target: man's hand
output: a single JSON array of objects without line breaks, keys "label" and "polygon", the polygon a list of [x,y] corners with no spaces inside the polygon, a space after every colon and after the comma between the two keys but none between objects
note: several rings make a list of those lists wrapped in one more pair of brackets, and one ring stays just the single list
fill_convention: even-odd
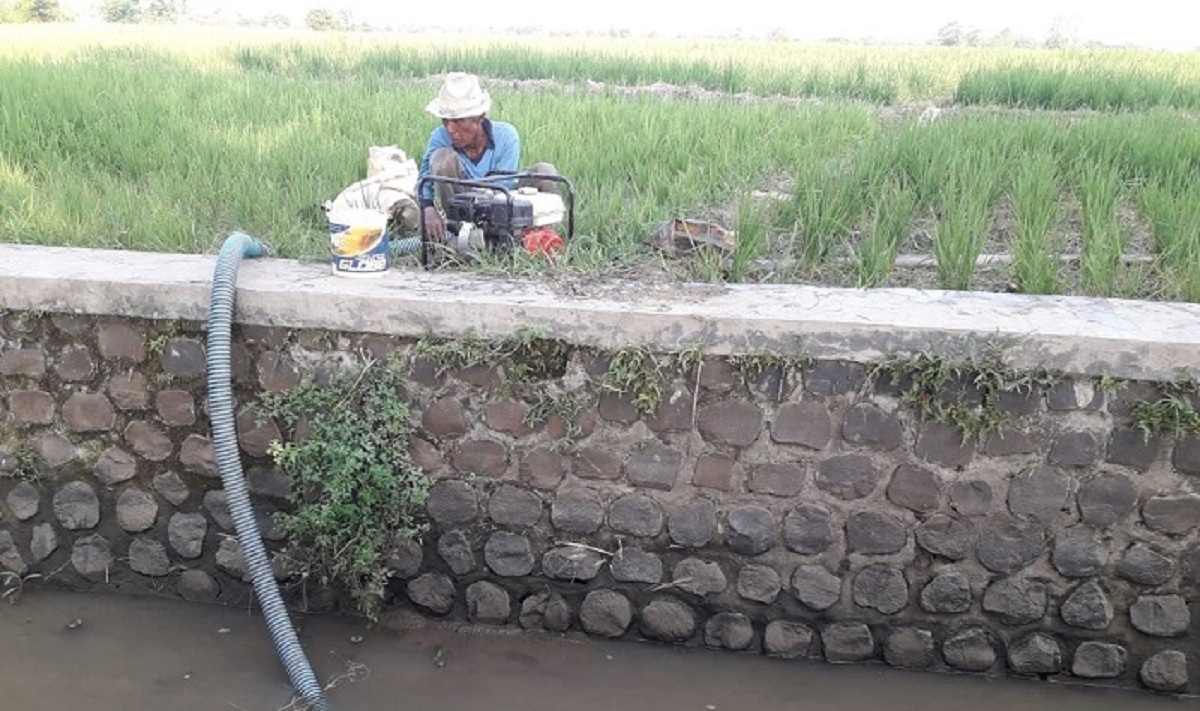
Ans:
[{"label": "man's hand", "polygon": [[443,241],[445,232],[445,225],[442,217],[439,211],[433,206],[428,206],[424,208],[424,222],[426,235],[430,240]]}]

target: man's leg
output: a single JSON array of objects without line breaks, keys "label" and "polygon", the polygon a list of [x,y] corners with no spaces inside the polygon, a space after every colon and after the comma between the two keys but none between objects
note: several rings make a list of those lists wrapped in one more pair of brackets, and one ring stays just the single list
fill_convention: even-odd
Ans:
[{"label": "man's leg", "polygon": [[[467,176],[462,165],[458,154],[453,148],[443,147],[434,151],[430,158],[430,174],[434,176],[465,180]],[[433,183],[437,202],[444,212],[453,194],[463,191],[464,187],[445,183]]]},{"label": "man's leg", "polygon": [[[533,187],[542,192],[557,192],[562,184],[560,182],[549,180],[539,180],[535,178],[523,178],[518,181],[518,187]],[[554,165],[547,162],[538,162],[524,172],[536,174],[558,176],[559,174]]]}]

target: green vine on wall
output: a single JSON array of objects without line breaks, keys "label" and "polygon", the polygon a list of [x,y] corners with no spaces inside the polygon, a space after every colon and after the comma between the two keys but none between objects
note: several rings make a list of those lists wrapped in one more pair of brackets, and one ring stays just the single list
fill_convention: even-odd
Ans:
[{"label": "green vine on wall", "polygon": [[698,372],[704,356],[703,350],[698,345],[673,353],[656,353],[646,348],[634,346],[621,349],[611,353],[606,371],[599,384],[603,390],[629,396],[638,412],[646,416],[654,415],[661,403],[665,388],[676,375],[690,377]]},{"label": "green vine on wall", "polygon": [[359,373],[335,376],[328,384],[305,383],[287,392],[266,394],[256,403],[258,411],[292,431],[303,421],[306,436],[272,443],[269,452],[292,483],[291,511],[277,514],[277,522],[289,538],[288,555],[304,580],[314,576],[323,585],[342,584],[363,614],[375,619],[390,573],[385,563],[397,537],[418,538],[427,528],[419,519],[432,482],[412,461],[409,454],[410,410],[402,392],[408,371],[397,362],[368,362]]}]

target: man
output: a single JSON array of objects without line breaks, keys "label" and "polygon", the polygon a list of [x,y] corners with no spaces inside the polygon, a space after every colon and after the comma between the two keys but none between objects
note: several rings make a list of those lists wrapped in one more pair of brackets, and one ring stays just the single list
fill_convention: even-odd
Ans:
[{"label": "man", "polygon": [[[491,105],[490,96],[481,86],[475,75],[454,71],[446,76],[438,94],[426,107],[426,111],[441,120],[442,125],[432,130],[419,170],[418,180],[429,175],[467,180],[473,180],[500,173],[516,173],[520,158],[520,136],[513,124],[487,119]],[[445,206],[453,194],[464,188],[444,183],[426,183],[419,198],[424,217],[426,231],[432,239],[442,240],[445,232],[444,220],[436,204]],[[539,162],[526,172],[557,175],[554,165]],[[541,190],[554,190],[557,184],[552,181],[521,181],[521,185],[531,185]]]}]

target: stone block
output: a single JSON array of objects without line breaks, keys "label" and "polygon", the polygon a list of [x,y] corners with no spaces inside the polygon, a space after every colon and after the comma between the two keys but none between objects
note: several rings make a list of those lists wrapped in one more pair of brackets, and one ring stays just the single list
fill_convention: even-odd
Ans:
[{"label": "stone block", "polygon": [[857,454],[847,454],[832,457],[820,463],[817,470],[816,479],[817,487],[829,494],[845,500],[853,500],[867,497],[876,489],[884,474],[869,456]]},{"label": "stone block", "polygon": [[128,555],[130,568],[139,574],[151,577],[164,577],[168,575],[170,570],[170,561],[165,547],[157,541],[143,538],[137,538],[130,543]]},{"label": "stone block", "polygon": [[112,375],[107,382],[106,390],[109,396],[118,409],[125,411],[145,410],[149,405],[150,399],[150,390],[147,380],[143,374],[136,372],[123,372]]},{"label": "stone block", "polygon": [[866,368],[862,364],[845,361],[833,360],[821,360],[816,362],[806,372],[804,376],[805,390],[811,394],[830,396],[841,395],[857,391],[866,381],[867,373]]},{"label": "stone block", "polygon": [[461,576],[474,571],[477,565],[470,541],[462,531],[451,531],[439,537],[437,544],[437,550],[439,555],[454,574]]},{"label": "stone block", "polygon": [[455,437],[466,433],[468,428],[466,412],[463,406],[455,397],[445,397],[430,403],[422,413],[421,421],[423,429],[430,435],[436,437]]},{"label": "stone block", "polygon": [[116,503],[116,515],[118,523],[123,530],[129,533],[138,533],[152,528],[156,522],[158,510],[158,504],[152,495],[136,487],[129,487],[122,491]]},{"label": "stone block", "polygon": [[973,601],[973,597],[969,580],[963,573],[956,571],[949,571],[938,575],[929,581],[921,591],[919,601],[923,610],[932,613],[951,614],[962,613],[968,611]]},{"label": "stone block", "polygon": [[521,480],[534,488],[542,490],[554,490],[563,479],[569,466],[569,462],[564,456],[553,450],[544,448],[539,448],[526,453],[520,460],[519,471]]},{"label": "stone block", "polygon": [[731,490],[734,459],[725,455],[715,454],[705,454],[698,458],[692,478],[692,482],[695,486],[725,491]]},{"label": "stone block", "polygon": [[846,527],[847,548],[849,552],[867,555],[886,555],[898,552],[903,549],[907,542],[907,530],[904,523],[892,515],[874,511],[865,511],[852,514],[847,520]]},{"label": "stone block", "polygon": [[180,446],[179,460],[185,471],[208,477],[219,477],[214,445],[209,438],[198,435],[189,435]]},{"label": "stone block", "polygon": [[1157,496],[1146,502],[1142,509],[1142,517],[1146,525],[1156,531],[1172,535],[1185,535],[1200,525],[1200,495],[1188,494],[1173,496]]},{"label": "stone block", "polygon": [[190,490],[177,473],[168,471],[155,475],[152,484],[155,491],[174,506],[181,506],[190,496]]},{"label": "stone block", "polygon": [[501,486],[496,489],[491,496],[488,503],[488,514],[492,521],[500,525],[519,527],[529,527],[535,525],[540,519],[542,511],[542,501],[538,496],[528,491],[512,486]]},{"label": "stone block", "polygon": [[508,622],[511,615],[511,602],[508,592],[503,588],[489,581],[479,581],[470,585],[466,591],[467,614],[470,621],[475,623],[495,625],[502,625]]},{"label": "stone block", "polygon": [[406,592],[410,601],[427,612],[440,616],[448,614],[453,608],[455,592],[454,582],[447,576],[437,573],[427,573],[407,583]]},{"label": "stone block", "polygon": [[1079,645],[1075,652],[1071,670],[1074,675],[1081,678],[1113,678],[1121,676],[1124,672],[1127,662],[1128,655],[1125,649],[1119,645],[1093,641],[1085,641]]},{"label": "stone block", "polygon": [[896,614],[905,608],[908,602],[908,585],[902,570],[892,566],[877,564],[868,566],[857,573],[852,584],[852,592],[855,603],[861,607],[875,610],[886,615]]},{"label": "stone block", "polygon": [[0,351],[0,376],[38,378],[46,373],[46,356],[40,349],[28,348]]},{"label": "stone block", "polygon": [[1153,595],[1139,597],[1130,609],[1130,620],[1135,629],[1145,634],[1157,637],[1176,637],[1185,635],[1191,622],[1190,611],[1184,598],[1178,595]]},{"label": "stone block", "polygon": [[959,519],[942,514],[934,514],[916,529],[915,540],[921,548],[935,555],[955,561],[966,558],[975,546],[978,535],[974,524],[967,520]]},{"label": "stone block", "polygon": [[143,363],[146,357],[146,348],[144,335],[130,324],[123,321],[112,321],[99,324],[96,330],[98,347],[101,357],[105,359],[122,359],[137,363]]},{"label": "stone block", "polygon": [[1088,467],[1095,463],[1099,456],[1099,445],[1093,433],[1082,431],[1061,433],[1052,446],[1048,456],[1049,462],[1054,465],[1073,467]]},{"label": "stone block", "polygon": [[894,416],[884,412],[874,405],[864,403],[852,406],[843,417],[842,428],[842,438],[850,444],[869,447],[881,451],[890,451],[895,449],[902,443],[903,431],[900,421]]},{"label": "stone block", "polygon": [[826,660],[830,662],[850,662],[865,661],[875,656],[875,643],[870,629],[867,625],[859,623],[835,623],[824,628],[821,633],[822,643]]},{"label": "stone block", "polygon": [[766,604],[772,604],[777,598],[782,588],[782,582],[779,574],[773,567],[762,565],[749,564],[742,567],[739,571],[736,586],[736,590],[739,596],[745,599]]},{"label": "stone block", "polygon": [[725,400],[702,408],[696,427],[707,442],[738,447],[748,447],[757,439],[763,428],[763,413],[761,408],[753,403],[737,400]]},{"label": "stone block", "polygon": [[575,475],[579,478],[605,480],[615,480],[620,478],[622,473],[622,461],[612,453],[611,448],[594,446],[579,449],[573,457],[572,468]]},{"label": "stone block", "polygon": [[563,632],[570,628],[574,615],[570,606],[560,594],[552,591],[543,590],[527,597],[522,603],[519,619],[520,626],[525,629],[543,629],[559,632]]},{"label": "stone block", "polygon": [[1029,565],[1046,551],[1045,530],[1038,525],[1002,518],[998,518],[989,522],[980,534],[976,549],[977,558],[988,570],[998,573],[1013,573]]},{"label": "stone block", "polygon": [[613,501],[609,508],[608,517],[608,526],[617,532],[647,538],[658,536],[663,530],[664,518],[661,508],[652,498],[638,494],[627,494]]},{"label": "stone block", "polygon": [[623,546],[614,555],[610,564],[610,568],[613,579],[618,582],[635,583],[642,583],[656,585],[663,581],[663,564],[660,558],[656,555],[635,547]]},{"label": "stone block", "polygon": [[159,416],[167,425],[175,427],[187,427],[195,424],[197,417],[196,413],[195,398],[190,392],[179,390],[165,390],[158,392],[155,396],[155,409]]},{"label": "stone block", "polygon": [[682,461],[681,453],[670,447],[656,441],[634,450],[625,464],[625,474],[631,485],[667,491],[673,489],[678,476]]},{"label": "stone block", "polygon": [[672,581],[677,588],[694,595],[701,596],[720,594],[727,589],[728,583],[723,571],[717,563],[694,558],[686,558],[675,565],[672,571]]},{"label": "stone block", "polygon": [[792,509],[785,514],[783,534],[785,545],[792,551],[805,555],[817,555],[829,549],[833,541],[832,517],[829,511],[822,507],[810,504],[803,504]]},{"label": "stone block", "polygon": [[640,630],[643,635],[652,640],[670,643],[681,643],[691,638],[696,630],[696,621],[694,612],[685,604],[676,600],[660,599],[651,602],[642,609],[640,616]]},{"label": "stone block", "polygon": [[1138,543],[1130,547],[1124,554],[1117,567],[1117,572],[1119,576],[1142,585],[1157,586],[1165,584],[1172,576],[1174,572],[1174,564],[1171,559],[1159,553],[1145,544]]},{"label": "stone block", "polygon": [[1140,669],[1139,678],[1146,687],[1156,690],[1170,692],[1184,691],[1188,685],[1188,661],[1186,655],[1178,651],[1170,650],[1156,654],[1145,661]]},{"label": "stone block", "polygon": [[965,671],[980,672],[989,670],[996,663],[996,641],[993,635],[983,628],[970,627],[951,634],[945,641],[942,648],[943,657],[948,665],[952,668]]},{"label": "stone block", "polygon": [[60,353],[54,368],[57,375],[66,382],[83,382],[91,379],[95,372],[95,364],[89,349],[85,346],[69,346]]},{"label": "stone block", "polygon": [[796,444],[812,449],[820,450],[828,446],[832,436],[832,423],[827,405],[818,401],[806,400],[797,403],[785,403],[779,407],[770,429],[772,440],[781,444]]},{"label": "stone block", "polygon": [[773,620],[766,626],[763,643],[765,653],[770,656],[788,659],[809,657],[815,635],[814,630],[803,623],[781,620]]},{"label": "stone block", "polygon": [[170,517],[168,524],[168,541],[177,554],[186,559],[194,559],[202,556],[204,540],[207,533],[208,524],[207,520],[202,514],[177,512]]},{"label": "stone block", "polygon": [[1118,474],[1104,474],[1090,478],[1082,483],[1077,498],[1081,515],[1084,523],[1103,528],[1111,526],[1135,509],[1138,501],[1138,489],[1129,477]]},{"label": "stone block", "polygon": [[1070,490],[1070,478],[1059,470],[1049,467],[1041,466],[1023,471],[1011,479],[1009,487],[1008,506],[1013,515],[1019,518],[1048,523],[1056,519],[1065,510]]},{"label": "stone block", "polygon": [[624,635],[633,619],[633,606],[625,596],[614,590],[601,589],[588,593],[583,602],[580,611],[580,623],[584,630],[591,635],[608,638],[615,638]]},{"label": "stone block", "polygon": [[783,497],[793,497],[800,493],[804,485],[805,471],[803,465],[792,463],[769,463],[756,466],[750,473],[747,487],[751,492]]},{"label": "stone block", "polygon": [[752,556],[767,552],[774,547],[778,538],[778,530],[773,514],[762,506],[748,505],[731,508],[727,515],[727,528],[726,543],[734,552],[747,556]]},{"label": "stone block", "polygon": [[1114,609],[1104,589],[1095,581],[1089,581],[1077,587],[1063,602],[1060,608],[1060,615],[1064,622],[1073,627],[1097,631],[1108,629],[1114,619]]},{"label": "stone block", "polygon": [[114,559],[110,543],[102,536],[98,534],[94,534],[77,539],[74,543],[71,556],[71,564],[78,574],[97,583],[106,580],[113,565]]},{"label": "stone block", "polygon": [[[160,462],[165,460],[173,453],[174,447],[170,438],[150,423],[143,421],[132,421],[125,428],[123,434],[124,439],[137,454],[146,459],[153,462]],[[263,452],[265,455],[265,446]]]},{"label": "stone block", "polygon": [[467,483],[459,481],[440,481],[432,486],[426,505],[427,511],[434,522],[441,526],[453,526],[474,520],[480,512],[474,489]]},{"label": "stone block", "polygon": [[754,631],[752,622],[744,614],[729,612],[723,612],[715,615],[709,619],[705,625],[704,634],[705,644],[710,647],[739,651],[748,649],[753,641]]},{"label": "stone block", "polygon": [[816,565],[801,565],[793,573],[791,580],[791,592],[802,603],[813,610],[822,611],[828,609],[837,603],[841,597],[842,580],[822,566]]},{"label": "stone block", "polygon": [[1092,529],[1085,527],[1075,527],[1061,532],[1055,539],[1051,557],[1052,564],[1064,577],[1075,578],[1092,577],[1100,574],[1108,562],[1109,554],[1109,544],[1105,541]]},{"label": "stone block", "polygon": [[206,372],[207,366],[204,347],[201,341],[192,338],[182,337],[168,339],[158,361],[164,372],[181,377],[186,378],[203,376]]},{"label": "stone block", "polygon": [[530,408],[527,404],[513,400],[507,400],[487,404],[484,409],[483,421],[486,426],[494,431],[509,435],[513,437],[524,437],[533,431],[526,423]]},{"label": "stone block", "polygon": [[504,577],[519,577],[529,575],[533,570],[536,561],[529,538],[522,535],[504,531],[495,531],[489,537],[484,548],[484,559],[489,568],[497,575]]},{"label": "stone block", "polygon": [[98,525],[100,518],[100,503],[95,491],[89,484],[79,481],[72,481],[63,486],[53,497],[53,509],[58,522],[68,530],[82,530],[94,528]]},{"label": "stone block", "polygon": [[597,531],[604,519],[604,508],[597,494],[590,490],[577,488],[563,491],[556,496],[551,507],[551,522],[556,529],[565,533],[579,535],[589,535]]},{"label": "stone block", "polygon": [[896,505],[921,513],[930,513],[940,508],[942,488],[940,479],[936,473],[927,468],[909,464],[903,464],[896,469],[886,490],[887,498]]},{"label": "stone block", "polygon": [[1042,619],[1045,615],[1048,604],[1048,592],[1046,584],[1040,580],[1015,578],[1002,578],[989,585],[984,594],[982,602],[982,609],[995,615],[1007,624],[1014,625],[1028,624]]},{"label": "stone block", "polygon": [[469,475],[475,475],[492,478],[499,478],[504,476],[508,468],[508,450],[503,444],[489,440],[467,440],[459,443],[453,450],[451,456],[452,465],[460,474]]},{"label": "stone block", "polygon": [[300,382],[299,371],[287,356],[277,351],[270,351],[265,353],[258,359],[257,370],[258,380],[261,388],[267,392],[286,392],[296,387]]},{"label": "stone block", "polygon": [[42,391],[16,390],[9,393],[9,411],[16,423],[22,425],[47,425],[53,423],[56,411],[56,404],[53,398],[49,393]]},{"label": "stone block", "polygon": [[1115,428],[1112,432],[1108,441],[1106,451],[1106,460],[1111,463],[1129,467],[1142,471],[1148,470],[1162,450],[1164,442],[1162,438],[1157,436],[1148,436],[1140,430],[1125,428]]},{"label": "stone block", "polygon": [[35,440],[34,449],[46,469],[57,471],[76,458],[79,452],[73,442],[57,432],[51,431],[42,435]]},{"label": "stone block", "polygon": [[669,513],[668,528],[671,540],[680,545],[690,548],[701,548],[712,543],[717,531],[717,510],[713,502],[702,498],[693,498],[676,507]]},{"label": "stone block", "polygon": [[115,423],[115,410],[107,397],[101,394],[89,393],[77,393],[70,396],[64,404],[62,410],[63,416],[69,430],[73,432],[97,432],[110,430]]},{"label": "stone block", "polygon": [[976,443],[974,437],[966,437],[958,427],[934,422],[927,422],[921,425],[914,451],[918,457],[930,462],[957,469],[965,468],[972,460]]},{"label": "stone block", "polygon": [[1010,667],[1014,673],[1033,675],[1056,674],[1062,671],[1063,663],[1063,649],[1055,638],[1045,633],[1035,632],[1013,642],[1008,651],[1008,658]]},{"label": "stone block", "polygon": [[6,497],[6,502],[14,517],[19,521],[26,521],[36,516],[40,508],[41,495],[39,489],[28,482],[22,481],[15,485]]},{"label": "stone block", "polygon": [[563,546],[547,551],[542,558],[542,574],[549,578],[574,582],[587,582],[595,579],[606,560],[598,552],[574,546]]},{"label": "stone block", "polygon": [[951,484],[950,491],[950,499],[951,507],[959,514],[963,516],[983,516],[991,513],[993,498],[993,490],[988,482],[981,480],[970,480],[966,481],[957,481]]}]

